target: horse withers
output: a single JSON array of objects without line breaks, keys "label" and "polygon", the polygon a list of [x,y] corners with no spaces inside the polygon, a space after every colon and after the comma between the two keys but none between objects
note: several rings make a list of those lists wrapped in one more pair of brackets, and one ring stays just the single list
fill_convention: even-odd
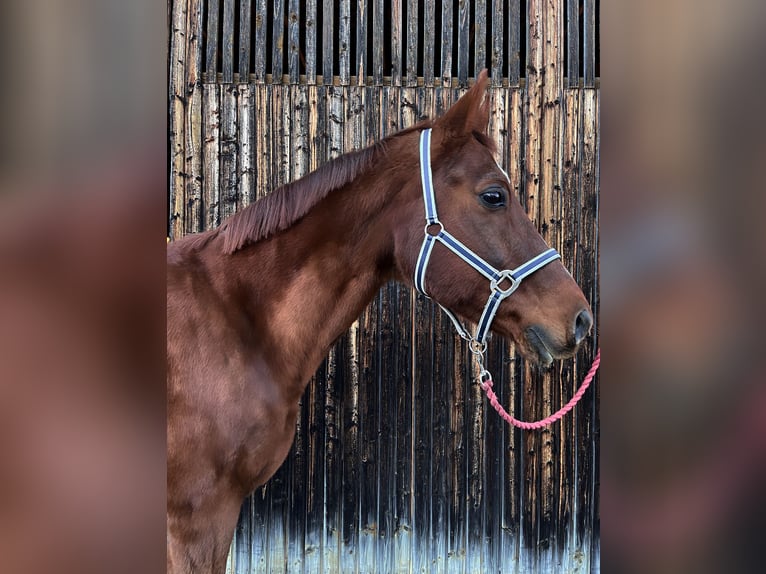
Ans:
[{"label": "horse withers", "polygon": [[[487,312],[488,276],[440,240],[429,246],[426,270],[418,262],[425,248],[424,236],[444,231],[490,269],[516,269],[550,251],[514,196],[507,177],[494,160],[495,144],[488,136],[487,74],[484,70],[470,90],[440,118],[415,125],[365,149],[343,155],[297,181],[284,186],[224,221],[219,228],[175,241],[168,246],[167,301],[168,421],[167,499],[168,572],[222,572],[243,499],[270,478],[285,459],[293,441],[300,395],[336,339],[351,325],[385,282],[394,279],[411,286],[417,267],[429,296],[445,308],[476,323]],[[572,355],[593,324],[588,302],[558,258],[550,256],[518,285],[507,275],[491,289],[508,294],[492,310],[492,330],[513,340],[524,358],[543,364]],[[427,145],[428,178],[438,210],[438,225],[424,226],[425,174],[421,150]]]}]

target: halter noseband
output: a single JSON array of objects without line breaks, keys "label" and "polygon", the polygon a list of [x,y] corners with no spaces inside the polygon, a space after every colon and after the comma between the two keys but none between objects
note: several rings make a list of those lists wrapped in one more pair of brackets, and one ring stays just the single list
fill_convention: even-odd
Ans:
[{"label": "halter noseband", "polygon": [[[487,279],[490,284],[490,295],[479,320],[475,336],[471,336],[453,313],[441,305],[439,305],[452,321],[459,335],[468,342],[472,353],[476,356],[481,368],[480,378],[488,375],[483,366],[483,354],[486,347],[485,340],[500,303],[517,289],[523,279],[548,264],[561,257],[552,247],[513,270],[498,270],[472,251],[447,231],[439,220],[437,214],[430,158],[430,147],[431,129],[423,129],[420,138],[420,168],[426,219],[424,231],[425,236],[418,257],[415,270],[414,284],[418,291],[430,299],[425,288],[425,276],[432,251],[436,242],[440,242]],[[429,227],[438,226],[438,233],[434,234],[429,233]],[[507,280],[511,285],[504,289],[500,284]]]}]

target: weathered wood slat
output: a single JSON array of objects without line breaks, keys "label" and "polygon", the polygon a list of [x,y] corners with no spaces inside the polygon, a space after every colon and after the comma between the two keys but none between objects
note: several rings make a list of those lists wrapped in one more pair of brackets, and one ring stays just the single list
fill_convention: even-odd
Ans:
[{"label": "weathered wood slat", "polygon": [[366,76],[368,72],[367,61],[367,36],[368,32],[367,25],[369,14],[368,12],[369,8],[367,0],[357,0],[357,15],[355,32],[356,48],[355,73],[357,77],[356,84],[362,86],[366,84]]},{"label": "weathered wood slat", "polygon": [[567,54],[567,87],[577,87],[579,84],[579,48],[580,44],[579,37],[579,0],[566,0],[567,10],[566,24],[567,28],[567,44],[566,48]]},{"label": "weathered wood slat", "polygon": [[435,57],[434,50],[437,40],[438,32],[435,27],[436,25],[436,13],[435,0],[424,0],[424,19],[422,24],[423,34],[423,72],[424,86],[429,87],[433,85],[435,72]]},{"label": "weathered wood slat", "polygon": [[449,1],[443,1],[441,4],[442,8],[441,31],[441,64],[440,73],[443,86],[451,86],[452,71],[453,65],[453,38],[452,34],[453,26],[453,3]]},{"label": "weathered wood slat", "polygon": [[305,47],[306,55],[306,80],[307,84],[312,85],[316,83],[317,67],[316,63],[317,61],[316,56],[317,42],[316,38],[317,32],[317,9],[316,0],[306,0],[306,42]]},{"label": "weathered wood slat", "polygon": [[467,86],[471,63],[469,58],[470,40],[470,22],[471,0],[459,0],[458,7],[458,19],[456,23],[450,22],[450,25],[457,25],[458,35],[457,58],[457,77],[459,86]]},{"label": "weathered wood slat", "polygon": [[595,0],[584,0],[583,21],[583,63],[584,87],[594,87],[595,81],[596,45],[595,46],[596,34],[595,30],[596,28],[595,21],[596,17]]},{"label": "weathered wood slat", "polygon": [[266,21],[267,17],[266,0],[255,0],[256,4],[254,23],[255,40],[254,51],[254,77],[256,82],[261,83],[265,81],[266,75],[266,56],[268,43],[267,36],[267,26]]},{"label": "weathered wood slat", "polygon": [[186,176],[185,195],[184,234],[204,231],[204,220],[202,210],[202,184],[203,180],[202,159],[202,123],[203,119],[202,108],[202,84],[194,85],[187,96],[187,106],[184,131],[185,137],[185,170]]},{"label": "weathered wood slat", "polygon": [[473,71],[473,75],[477,76],[481,70],[488,67],[487,62],[486,37],[487,37],[487,0],[476,0],[474,4],[474,41],[475,53]]},{"label": "weathered wood slat", "polygon": [[391,81],[393,86],[401,86],[402,82],[402,60],[403,56],[402,43],[402,0],[391,0],[390,8],[391,44]]},{"label": "weathered wood slat", "polygon": [[384,29],[384,21],[387,16],[384,11],[384,0],[373,0],[372,28],[373,39],[372,48],[373,52],[372,57],[372,73],[374,85],[381,85],[383,81],[384,69],[384,47],[383,43],[385,39],[383,35]]},{"label": "weathered wood slat", "polygon": [[[528,39],[527,48],[527,85],[525,103],[526,126],[525,135],[525,160],[526,176],[523,185],[522,203],[533,221],[541,230],[540,211],[540,162],[542,143],[542,107],[545,69],[543,60],[545,36],[544,27],[545,23],[544,0],[527,0]],[[521,490],[522,504],[525,510],[520,514],[522,540],[535,538],[541,523],[542,505],[540,455],[542,448],[542,437],[537,433],[526,433],[523,438],[524,463]],[[519,372],[522,377],[522,420],[537,420],[542,417],[542,393],[543,381],[540,373],[524,363]]]},{"label": "weathered wood slat", "polygon": [[220,107],[219,87],[214,84],[204,84],[203,89],[203,113],[204,117],[203,134],[203,200],[205,229],[212,229],[220,226],[220,214],[219,210],[220,194]]},{"label": "weathered wood slat", "polygon": [[511,0],[508,9],[508,23],[509,35],[507,51],[508,65],[508,71],[507,75],[510,87],[514,87],[519,85],[520,75],[520,66],[523,64],[520,61],[520,39],[522,33],[526,34],[527,30],[523,28],[523,20],[520,16],[524,13],[520,6],[523,3]]},{"label": "weathered wood slat", "polygon": [[250,67],[252,18],[252,6],[253,0],[240,0],[239,35],[239,48],[238,61],[239,81],[242,83],[249,81]]},{"label": "weathered wood slat", "polygon": [[186,34],[187,40],[185,64],[186,78],[186,88],[190,91],[195,84],[201,83],[203,67],[203,55],[202,51],[204,30],[203,7],[203,0],[188,0],[188,30]]},{"label": "weathered wood slat", "polygon": [[[582,90],[564,90],[564,115],[562,167],[563,211],[566,216],[564,227],[565,242],[562,252],[562,262],[582,286],[581,270],[578,262],[580,251],[580,238],[582,229],[581,188],[580,170],[581,164],[581,102]],[[559,520],[571,513],[567,522],[577,523],[581,507],[576,502],[572,486],[578,482],[577,472],[580,468],[576,446],[578,439],[577,422],[580,415],[579,409],[573,416],[564,418],[561,423],[562,442],[559,455],[562,461],[561,468],[561,492],[558,513]],[[578,367],[577,357],[570,371],[571,389],[575,389],[580,379],[578,374],[582,369]],[[572,545],[576,544],[576,528],[570,528],[567,542]],[[570,390],[567,394],[571,396],[575,390]]]},{"label": "weathered wood slat", "polygon": [[211,83],[216,82],[217,64],[218,56],[219,32],[220,0],[208,0],[207,15],[206,56],[206,66],[205,81]]},{"label": "weathered wood slat", "polygon": [[338,44],[339,76],[339,83],[344,86],[349,84],[350,80],[351,68],[351,21],[350,0],[341,0],[339,7],[339,28],[338,33],[339,37]]},{"label": "weathered wood slat", "polygon": [[424,24],[417,20],[418,8],[418,4],[417,0],[407,0],[407,10],[406,35],[407,39],[406,56],[406,86],[417,86],[418,70],[417,64],[418,58],[418,28]]},{"label": "weathered wood slat", "polygon": [[261,83],[256,86],[255,97],[255,120],[259,138],[257,142],[255,153],[255,192],[256,200],[268,194],[271,190],[271,147],[270,143],[273,139],[271,121],[271,108],[270,97],[271,89],[265,84]]},{"label": "weathered wood slat", "polygon": [[[599,242],[599,197],[598,193],[599,173],[599,95],[596,89],[584,89],[582,93],[582,198],[581,275],[580,279],[586,297],[590,301],[594,316],[594,332],[586,343],[587,353],[583,353],[584,359],[577,364],[578,381],[583,377],[589,366],[598,344],[599,295],[598,286]],[[598,421],[597,412],[600,388],[598,374],[594,381],[594,391],[581,408],[576,420],[579,434],[577,444],[580,471],[575,491],[581,513],[576,524],[578,534],[587,538],[598,514],[598,469],[593,454],[594,445],[592,439],[598,431]]]},{"label": "weathered wood slat", "polygon": [[287,19],[288,25],[288,71],[290,84],[298,84],[300,77],[300,36],[301,32],[300,23],[300,0],[289,0]]},{"label": "weathered wood slat", "polygon": [[221,86],[221,110],[220,119],[221,123],[220,136],[220,190],[221,190],[219,207],[221,222],[237,211],[239,200],[239,180],[237,170],[237,118],[237,107],[238,93],[236,85],[228,84]]},{"label": "weathered wood slat", "polygon": [[273,5],[273,12],[272,49],[272,84],[281,84],[284,71],[283,64],[284,55],[285,21],[285,11],[284,0],[274,0]]},{"label": "weathered wood slat", "polygon": [[504,48],[503,44],[504,36],[504,0],[492,0],[492,27],[491,32],[492,36],[490,60],[490,64],[492,85],[497,86],[502,85],[504,74]]},{"label": "weathered wood slat", "polygon": [[186,26],[187,14],[185,2],[178,2],[173,4],[171,41],[170,50],[171,64],[169,82],[169,134],[171,174],[169,183],[170,201],[170,226],[168,232],[170,239],[180,238],[183,234],[184,225],[185,183],[184,122],[186,106],[186,92],[184,83],[186,62]]},{"label": "weathered wood slat", "polygon": [[254,177],[254,145],[257,141],[256,127],[254,114],[255,96],[255,87],[250,84],[240,84],[237,86],[238,96],[237,123],[237,148],[238,154],[237,163],[239,186],[239,195],[237,205],[238,211],[256,200]]},{"label": "weathered wood slat", "polygon": [[224,0],[223,7],[223,29],[221,51],[222,49],[222,82],[229,83],[233,82],[234,64],[234,56],[235,50],[234,45],[234,22],[235,0]]},{"label": "weathered wood slat", "polygon": [[333,45],[334,35],[334,29],[333,14],[334,2],[322,2],[323,12],[322,59],[322,69],[323,83],[329,86],[333,81],[333,61],[334,49]]}]

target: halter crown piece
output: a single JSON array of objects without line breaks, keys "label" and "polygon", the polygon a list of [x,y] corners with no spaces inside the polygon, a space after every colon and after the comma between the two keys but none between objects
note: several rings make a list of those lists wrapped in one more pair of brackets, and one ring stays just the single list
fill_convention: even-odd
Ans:
[{"label": "halter crown piece", "polygon": [[[499,271],[449,233],[438,219],[431,168],[430,151],[431,128],[421,131],[419,148],[420,158],[420,167],[426,222],[423,242],[417,259],[414,280],[415,288],[429,299],[425,284],[426,273],[431,254],[436,243],[440,242],[489,281],[490,294],[478,323],[476,333],[472,336],[452,312],[438,304],[451,320],[461,338],[467,341],[470,349],[480,368],[479,382],[488,396],[493,407],[510,423],[523,428],[538,428],[556,420],[571,409],[585,390],[598,367],[599,355],[580,389],[570,402],[555,415],[537,423],[526,423],[518,421],[506,413],[499,404],[493,391],[491,375],[484,367],[484,353],[486,349],[486,338],[495,315],[502,301],[511,295],[519,286],[523,279],[550,263],[561,257],[552,247],[512,270]],[[435,234],[429,233],[429,228],[439,228]],[[505,282],[511,283],[506,288],[500,285]]]}]

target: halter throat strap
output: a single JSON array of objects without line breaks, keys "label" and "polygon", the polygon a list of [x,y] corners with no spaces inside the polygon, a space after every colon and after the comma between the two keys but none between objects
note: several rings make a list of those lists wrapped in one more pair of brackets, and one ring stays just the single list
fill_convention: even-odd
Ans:
[{"label": "halter throat strap", "polygon": [[483,353],[487,336],[494,318],[501,303],[517,289],[523,279],[560,257],[557,251],[551,248],[539,254],[515,269],[498,270],[466,246],[446,230],[438,218],[432,175],[430,151],[431,128],[421,131],[419,148],[420,158],[420,167],[426,224],[424,230],[424,238],[416,263],[414,282],[416,289],[425,296],[430,298],[426,290],[425,282],[427,269],[434,246],[439,242],[487,279],[490,287],[490,294],[478,323],[476,333],[472,336],[451,311],[439,305],[452,321],[459,335],[470,343],[472,352],[478,356]]}]

